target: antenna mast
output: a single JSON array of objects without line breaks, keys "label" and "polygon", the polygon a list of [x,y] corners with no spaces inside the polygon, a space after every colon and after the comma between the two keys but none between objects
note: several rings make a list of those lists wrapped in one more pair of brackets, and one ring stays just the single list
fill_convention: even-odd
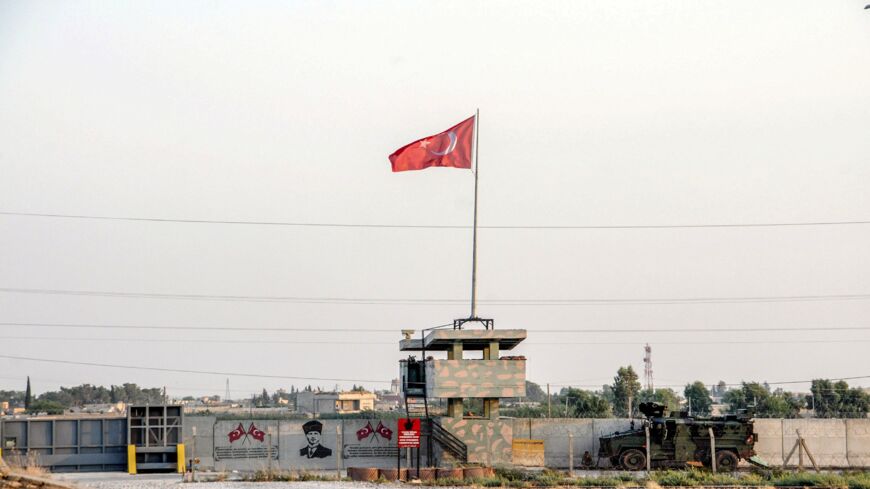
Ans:
[{"label": "antenna mast", "polygon": [[653,375],[651,356],[651,346],[647,343],[644,348],[645,353],[644,360],[645,369],[644,370],[645,381],[646,385],[646,389],[651,392],[654,390]]}]

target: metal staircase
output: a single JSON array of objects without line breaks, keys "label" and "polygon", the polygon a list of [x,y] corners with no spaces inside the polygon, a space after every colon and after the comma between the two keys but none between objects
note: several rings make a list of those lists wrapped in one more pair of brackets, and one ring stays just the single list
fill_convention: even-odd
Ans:
[{"label": "metal staircase", "polygon": [[416,397],[406,397],[405,400],[406,413],[408,418],[428,418],[428,405],[424,399]]},{"label": "metal staircase", "polygon": [[[443,427],[437,419],[430,416],[428,401],[427,385],[425,375],[425,361],[416,361],[412,355],[405,363],[407,376],[403,375],[402,382],[406,414],[408,418],[421,418],[421,434],[427,438],[428,463],[431,467],[433,460],[433,441],[439,444],[443,449],[447,453],[460,463],[466,463],[468,459],[466,444]],[[425,348],[422,355],[425,359]]]},{"label": "metal staircase", "polygon": [[458,438],[443,427],[438,420],[429,417],[428,424],[430,437],[442,446],[441,447],[456,459],[459,463],[466,463],[468,460],[467,445]]}]

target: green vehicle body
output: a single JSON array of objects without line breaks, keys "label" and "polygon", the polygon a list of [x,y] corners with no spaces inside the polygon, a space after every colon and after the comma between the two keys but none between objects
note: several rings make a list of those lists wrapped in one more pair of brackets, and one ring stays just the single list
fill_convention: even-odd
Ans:
[{"label": "green vehicle body", "polygon": [[735,469],[739,460],[755,456],[754,446],[757,441],[757,435],[753,430],[753,422],[750,415],[745,413],[712,417],[693,417],[682,411],[678,417],[665,416],[665,407],[656,403],[642,403],[639,408],[646,418],[641,421],[641,428],[600,437],[599,457],[608,459],[612,466],[626,470],[646,470],[646,428],[649,428],[651,467],[679,467],[689,465],[712,466],[709,429],[714,432],[717,470],[730,471]]}]

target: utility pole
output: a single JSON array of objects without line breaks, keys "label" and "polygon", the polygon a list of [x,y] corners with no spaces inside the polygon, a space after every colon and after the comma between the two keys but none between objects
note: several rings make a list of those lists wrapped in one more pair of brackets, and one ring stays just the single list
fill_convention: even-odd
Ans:
[{"label": "utility pole", "polygon": [[645,438],[646,444],[645,442],[646,460],[646,470],[648,474],[651,470],[651,456],[650,439],[650,435],[649,424],[645,422]]},{"label": "utility pole", "polygon": [[573,444],[574,446],[573,437],[573,432],[569,431],[568,434],[568,471],[569,477],[574,477],[573,466],[573,458],[574,460],[573,451]]},{"label": "utility pole", "polygon": [[710,441],[710,451],[712,473],[717,473],[717,461],[715,443],[715,436],[712,427],[708,428],[708,433]]}]

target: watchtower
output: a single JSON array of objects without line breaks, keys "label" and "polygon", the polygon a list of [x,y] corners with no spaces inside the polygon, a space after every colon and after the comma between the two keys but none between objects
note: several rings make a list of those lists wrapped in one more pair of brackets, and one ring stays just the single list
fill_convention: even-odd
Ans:
[{"label": "watchtower", "polygon": [[[420,338],[413,338],[413,332],[404,330],[405,338],[400,341],[400,350],[404,352],[420,352],[420,360],[412,356],[400,362],[400,376],[409,417],[413,415],[414,401],[423,401],[423,412],[416,413],[431,420],[433,438],[462,461],[499,461],[509,454],[510,440],[496,443],[504,451],[506,442],[506,453],[493,457],[491,445],[494,440],[473,439],[473,433],[507,433],[511,428],[498,420],[500,399],[526,396],[525,380],[526,360],[520,356],[503,356],[502,352],[512,350],[528,336],[526,330],[520,329],[495,330],[493,319],[455,319],[452,330],[449,326],[420,331]],[[447,399],[447,414],[440,422],[429,417],[428,399]],[[463,399],[481,399],[483,403],[483,416],[466,416],[463,410]],[[467,429],[470,424],[485,423],[483,431]],[[484,328],[463,329],[467,323],[477,323]],[[458,449],[450,449],[450,445],[461,445]]]}]

